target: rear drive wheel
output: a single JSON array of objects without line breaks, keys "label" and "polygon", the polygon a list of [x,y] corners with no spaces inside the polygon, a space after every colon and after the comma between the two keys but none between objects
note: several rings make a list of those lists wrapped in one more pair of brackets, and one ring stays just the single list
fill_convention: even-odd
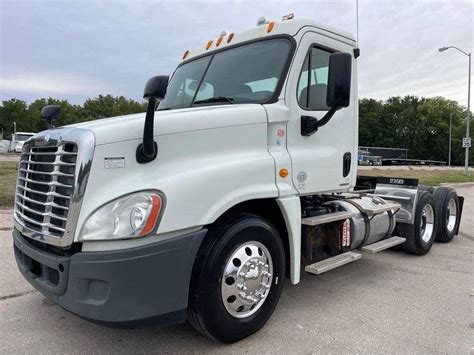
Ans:
[{"label": "rear drive wheel", "polygon": [[427,191],[431,193],[434,193],[435,189],[434,187],[430,186],[423,185],[419,185],[418,188],[418,190],[425,191]]},{"label": "rear drive wheel", "polygon": [[437,220],[437,228],[436,241],[446,243],[451,241],[456,234],[458,229],[460,220],[459,215],[460,211],[459,200],[456,192],[454,189],[447,187],[440,187],[435,190],[434,195]]},{"label": "rear drive wheel", "polygon": [[403,245],[403,247],[406,252],[418,255],[423,255],[429,252],[435,239],[437,223],[436,222],[436,218],[435,203],[432,194],[426,191],[419,191],[414,213],[415,213],[414,224],[399,223],[398,228],[399,234],[407,240]]},{"label": "rear drive wheel", "polygon": [[198,254],[193,270],[190,291],[188,317],[191,324],[202,333],[221,342],[230,343],[237,341],[259,330],[271,316],[278,302],[282,289],[285,272],[285,257],[283,244],[277,230],[267,221],[257,216],[248,214],[235,214],[219,222],[211,228]]}]

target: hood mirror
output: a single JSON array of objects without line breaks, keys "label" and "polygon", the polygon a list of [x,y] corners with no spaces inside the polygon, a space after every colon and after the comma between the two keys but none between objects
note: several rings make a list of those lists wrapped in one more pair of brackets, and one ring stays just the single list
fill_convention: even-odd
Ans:
[{"label": "hood mirror", "polygon": [[158,148],[157,144],[154,140],[154,116],[157,99],[163,99],[165,96],[169,80],[169,76],[155,76],[148,80],[145,86],[143,97],[148,100],[147,112],[146,112],[143,136],[143,142],[137,147],[136,158],[138,163],[147,163],[154,160],[157,156]]},{"label": "hood mirror", "polygon": [[169,76],[156,76],[149,79],[146,84],[144,89],[143,98],[150,100],[151,98],[158,99],[163,99],[165,96],[169,80]]},{"label": "hood mirror", "polygon": [[47,128],[49,129],[54,128],[53,121],[54,120],[58,118],[60,113],[60,106],[56,105],[47,105],[49,106],[44,106],[41,111],[41,118],[45,120],[47,124]]}]

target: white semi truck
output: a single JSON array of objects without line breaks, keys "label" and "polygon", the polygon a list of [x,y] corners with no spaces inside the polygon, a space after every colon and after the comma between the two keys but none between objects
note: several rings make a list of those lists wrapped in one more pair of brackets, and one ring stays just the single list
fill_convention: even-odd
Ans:
[{"label": "white semi truck", "polygon": [[[186,52],[171,78],[160,75],[149,80],[143,93],[149,104],[146,114],[136,114],[51,129],[40,133],[25,143],[20,160],[15,207],[14,249],[18,266],[24,277],[45,296],[76,315],[104,325],[120,327],[178,323],[187,320],[202,333],[221,342],[234,342],[255,332],[267,322],[278,302],[286,277],[292,285],[300,283],[301,272],[319,274],[398,244],[408,253],[427,254],[435,240],[448,243],[458,232],[463,202],[453,189],[420,187],[414,179],[357,177],[358,119],[357,68],[358,47],[350,34],[309,21],[286,16],[280,23],[260,19],[257,26],[241,33],[223,33],[196,49]],[[50,105],[41,114],[51,123],[59,108]]]},{"label": "white semi truck", "polygon": [[29,132],[16,132],[11,135],[11,140],[8,149],[8,151],[18,153],[22,151],[22,149],[24,142],[35,135],[35,133]]}]

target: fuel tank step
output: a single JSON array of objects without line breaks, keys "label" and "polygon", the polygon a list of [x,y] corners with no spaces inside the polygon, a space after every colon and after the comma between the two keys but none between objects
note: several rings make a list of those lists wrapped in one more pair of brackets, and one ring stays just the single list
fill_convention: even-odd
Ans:
[{"label": "fuel tank step", "polygon": [[305,267],[305,271],[309,273],[318,275],[341,266],[357,260],[361,258],[361,254],[354,252],[348,252],[341,254],[324,260],[307,266]]},{"label": "fuel tank step", "polygon": [[346,219],[354,217],[356,213],[348,211],[342,211],[340,212],[330,213],[322,215],[304,218],[302,219],[302,223],[303,225],[314,226],[328,223]]},{"label": "fuel tank step", "polygon": [[380,241],[369,245],[367,245],[361,248],[362,251],[370,253],[377,253],[397,245],[405,243],[406,239],[402,237],[394,236],[393,237],[386,239]]}]

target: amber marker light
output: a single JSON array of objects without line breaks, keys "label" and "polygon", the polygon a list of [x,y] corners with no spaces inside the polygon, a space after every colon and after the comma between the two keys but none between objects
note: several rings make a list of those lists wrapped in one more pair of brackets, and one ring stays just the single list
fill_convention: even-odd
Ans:
[{"label": "amber marker light", "polygon": [[271,21],[273,22],[268,23],[267,28],[267,33],[269,33],[273,30],[275,22]]},{"label": "amber marker light", "polygon": [[160,196],[153,194],[151,195],[152,203],[152,208],[148,217],[145,225],[141,231],[139,236],[143,236],[147,235],[152,232],[155,227],[161,208],[162,202]]},{"label": "amber marker light", "polygon": [[289,173],[287,169],[280,169],[279,173],[280,177],[287,177]]},{"label": "amber marker light", "polygon": [[182,56],[183,60],[186,59],[187,55],[188,57],[189,51],[190,50],[186,50],[183,54],[183,58]]},{"label": "amber marker light", "polygon": [[207,51],[211,46],[213,42],[213,40],[209,40],[207,43],[206,48]]},{"label": "amber marker light", "polygon": [[218,47],[221,43],[223,39],[223,36],[221,36],[217,39],[216,43],[216,47]]},{"label": "amber marker light", "polygon": [[227,43],[230,43],[234,36],[234,33],[230,33],[227,39]]}]

